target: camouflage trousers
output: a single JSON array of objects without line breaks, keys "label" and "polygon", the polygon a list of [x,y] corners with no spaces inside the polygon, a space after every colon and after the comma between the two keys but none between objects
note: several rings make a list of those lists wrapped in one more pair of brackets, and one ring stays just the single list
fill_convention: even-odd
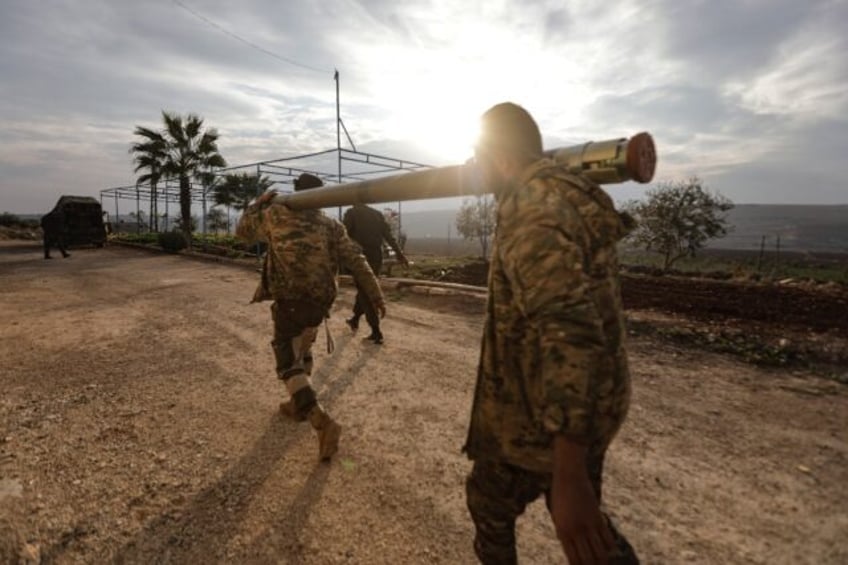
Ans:
[{"label": "camouflage trousers", "polygon": [[[550,511],[551,475],[529,471],[503,462],[476,460],[466,482],[467,505],[476,529],[474,548],[478,559],[485,565],[511,565],[517,563],[515,532],[516,519],[523,513],[527,505],[543,494]],[[613,565],[638,564],[638,559],[631,545],[616,529],[607,516],[608,522],[615,541],[616,548],[608,563]],[[590,477],[597,496],[601,500],[601,482],[603,463],[603,453],[589,462]]]},{"label": "camouflage trousers", "polygon": [[316,395],[308,378],[312,371],[313,361],[311,348],[317,336],[318,328],[325,316],[325,309],[319,305],[309,301],[277,300],[271,304],[271,309],[274,326],[274,339],[271,344],[275,355],[277,375],[286,385],[299,416],[305,417],[317,403]]},{"label": "camouflage trousers", "polygon": [[[354,281],[357,291],[353,308],[353,315],[357,320],[364,314],[367,322],[373,332],[380,332],[380,319],[376,309],[368,296],[356,281]],[[375,254],[366,252],[366,258],[375,276],[379,278],[381,272],[382,262],[382,248]]]}]

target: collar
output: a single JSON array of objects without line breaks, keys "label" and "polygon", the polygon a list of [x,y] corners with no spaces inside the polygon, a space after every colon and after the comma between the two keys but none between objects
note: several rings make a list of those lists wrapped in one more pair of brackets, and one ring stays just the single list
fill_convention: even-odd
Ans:
[{"label": "collar", "polygon": [[510,194],[524,186],[532,180],[542,170],[549,168],[558,166],[554,160],[546,157],[544,157],[526,166],[514,179],[504,191],[504,195]]}]

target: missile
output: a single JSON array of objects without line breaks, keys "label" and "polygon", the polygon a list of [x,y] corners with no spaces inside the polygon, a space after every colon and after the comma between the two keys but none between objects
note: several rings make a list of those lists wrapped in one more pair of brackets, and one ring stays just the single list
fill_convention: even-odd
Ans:
[{"label": "missile", "polygon": [[[479,176],[473,163],[468,163],[461,165],[454,165],[295,192],[275,195],[274,201],[293,209],[325,208],[350,205],[464,196],[480,195],[491,191],[480,183]],[[622,138],[588,143],[545,151],[546,156],[565,166],[570,173],[583,175],[600,184],[622,183],[630,180],[640,183],[649,183],[653,177],[656,165],[656,152],[652,136],[645,131],[630,138]]]}]

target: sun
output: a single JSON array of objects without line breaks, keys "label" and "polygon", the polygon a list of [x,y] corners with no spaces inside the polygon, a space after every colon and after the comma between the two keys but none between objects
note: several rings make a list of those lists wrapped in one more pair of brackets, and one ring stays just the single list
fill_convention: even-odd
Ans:
[{"label": "sun", "polygon": [[415,132],[415,140],[437,159],[446,164],[459,164],[464,162],[473,155],[473,148],[478,136],[479,128],[479,115],[456,106],[454,107],[440,107],[431,112],[423,112],[415,118],[412,131]]},{"label": "sun", "polygon": [[422,155],[421,159],[431,160],[433,164],[439,166],[463,163],[473,155],[473,148],[479,134],[479,117],[485,109],[475,97],[454,90],[438,88],[425,84],[414,87],[406,86],[387,98],[383,124],[385,135],[416,148],[416,152]]},{"label": "sun", "polygon": [[390,120],[391,126],[390,136],[414,147],[416,151],[428,160],[434,160],[435,165],[463,164],[473,153],[473,147],[478,135],[479,125],[479,117],[472,112],[464,112],[461,108],[448,106],[439,107],[403,113]]}]

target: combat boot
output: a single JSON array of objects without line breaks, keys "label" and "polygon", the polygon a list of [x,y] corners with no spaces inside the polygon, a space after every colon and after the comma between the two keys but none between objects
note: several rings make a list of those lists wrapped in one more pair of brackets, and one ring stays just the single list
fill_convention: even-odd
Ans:
[{"label": "combat boot", "polygon": [[341,430],[341,426],[334,421],[323,409],[320,405],[316,405],[308,414],[309,421],[318,434],[319,446],[319,458],[322,460],[329,460],[337,451]]},{"label": "combat boot", "polygon": [[280,404],[280,413],[285,417],[293,421],[298,422],[302,422],[306,420],[306,416],[305,416],[298,411],[293,401],[290,399],[285,401]]},{"label": "combat boot", "polygon": [[376,329],[377,330],[372,330],[372,332],[366,339],[370,340],[379,345],[384,343],[384,337],[380,330]]}]

